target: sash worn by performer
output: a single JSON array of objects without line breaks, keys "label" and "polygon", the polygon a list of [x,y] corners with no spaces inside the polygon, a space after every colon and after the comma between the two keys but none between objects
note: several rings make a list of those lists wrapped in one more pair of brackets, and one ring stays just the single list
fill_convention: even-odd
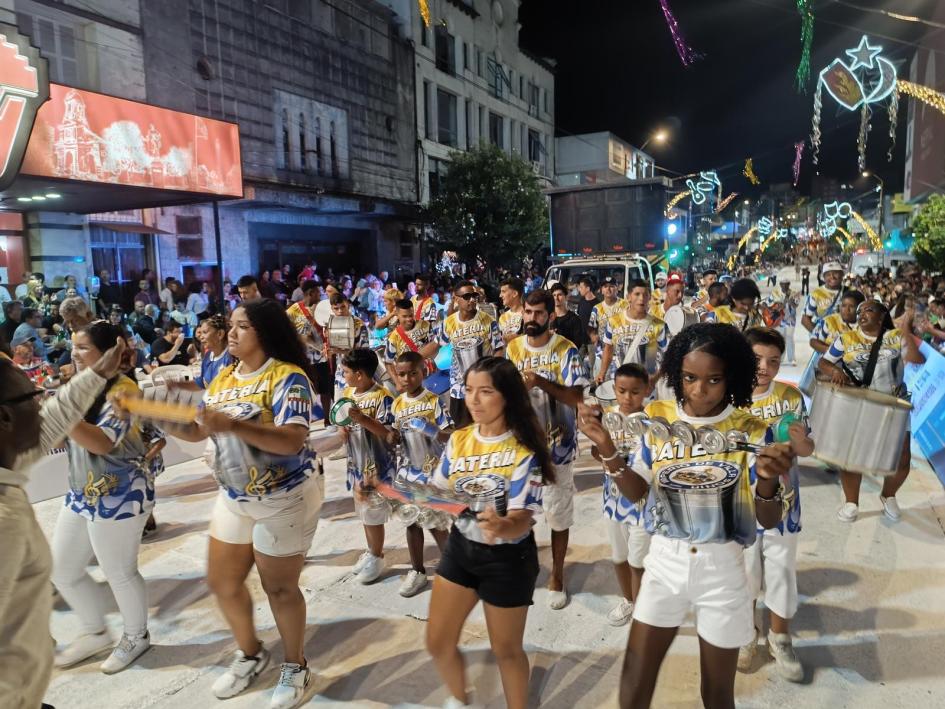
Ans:
[{"label": "sash worn by performer", "polygon": [[569,531],[574,522],[574,493],[573,462],[577,448],[575,406],[582,399],[584,387],[589,384],[586,368],[576,346],[565,338],[549,330],[554,314],[554,298],[547,290],[537,289],[526,295],[524,310],[524,334],[512,340],[507,346],[506,355],[522,373],[532,406],[547,437],[555,469],[555,484],[545,487],[543,504],[546,519],[551,530],[553,567],[549,580],[549,607],[560,610],[568,603],[568,596],[564,586],[564,559],[567,551]]},{"label": "sash worn by performer", "polygon": [[818,322],[834,312],[838,307],[841,294],[841,286],[844,270],[843,266],[838,262],[828,262],[823,265],[822,271],[824,282],[824,286],[816,288],[809,294],[804,307],[802,318],[802,324],[809,332],[813,331]]},{"label": "sash worn by performer", "polygon": [[302,300],[292,304],[286,312],[301,338],[316,375],[315,385],[318,392],[322,409],[324,422],[328,426],[328,416],[333,400],[333,383],[330,359],[328,354],[325,329],[315,318],[315,309],[321,300],[321,288],[315,280],[308,280],[301,283]]}]

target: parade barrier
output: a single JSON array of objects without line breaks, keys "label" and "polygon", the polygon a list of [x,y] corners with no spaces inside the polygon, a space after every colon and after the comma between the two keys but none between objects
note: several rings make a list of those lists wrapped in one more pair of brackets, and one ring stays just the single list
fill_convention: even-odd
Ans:
[{"label": "parade barrier", "polygon": [[926,361],[921,365],[905,365],[904,378],[910,392],[913,409],[911,416],[911,425],[912,435],[943,485],[945,485],[945,357],[926,342],[919,342],[919,348]]}]

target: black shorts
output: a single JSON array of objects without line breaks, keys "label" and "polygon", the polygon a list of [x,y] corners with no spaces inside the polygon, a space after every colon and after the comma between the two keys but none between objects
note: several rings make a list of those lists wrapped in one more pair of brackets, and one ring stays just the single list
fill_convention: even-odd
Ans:
[{"label": "black shorts", "polygon": [[313,365],[316,376],[316,380],[315,384],[319,395],[333,395],[334,389],[334,380],[329,363],[325,362],[320,362]]},{"label": "black shorts", "polygon": [[475,590],[482,601],[496,607],[511,608],[531,605],[539,570],[537,547],[533,532],[520,542],[513,544],[489,545],[467,540],[454,525],[451,532],[437,568],[437,574],[454,583]]},{"label": "black shorts", "polygon": [[464,427],[472,423],[468,410],[465,404],[465,399],[457,398],[451,396],[449,410],[450,416],[456,429]]}]

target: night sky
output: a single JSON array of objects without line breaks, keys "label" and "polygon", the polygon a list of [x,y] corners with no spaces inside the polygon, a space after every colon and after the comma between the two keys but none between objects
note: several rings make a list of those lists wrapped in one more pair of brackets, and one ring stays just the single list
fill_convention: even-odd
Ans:
[{"label": "night sky", "polygon": [[[814,84],[820,70],[846,49],[855,47],[865,32],[906,77],[915,46],[929,28],[848,7],[848,3],[820,0],[814,2],[815,26],[808,93],[798,94],[793,81],[800,52],[800,18],[793,0],[668,0],[688,43],[705,57],[688,68],[683,68],[657,0],[521,0],[521,46],[533,53],[556,60],[556,119],[558,136],[608,129],[638,147],[658,127],[669,127],[672,138],[666,146],[648,145],[660,166],[686,173],[701,169],[718,169],[725,190],[755,195],[772,183],[792,180],[793,144],[810,136]],[[856,143],[860,115],[842,110],[824,91],[820,174],[851,182],[858,177]],[[866,165],[886,180],[888,192],[902,190],[907,103],[900,102],[898,141],[892,164],[887,161],[889,123],[884,103],[874,110]],[[934,0],[850,0],[853,5],[892,10],[931,19]],[[798,190],[807,192],[813,172],[807,143]],[[753,189],[741,173],[746,157],[754,158],[754,169],[763,184]]]}]

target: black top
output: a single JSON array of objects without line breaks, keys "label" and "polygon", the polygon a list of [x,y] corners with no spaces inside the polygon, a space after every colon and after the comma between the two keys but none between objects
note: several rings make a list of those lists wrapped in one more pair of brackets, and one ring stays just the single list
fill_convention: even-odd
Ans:
[{"label": "black top", "polygon": [[579,348],[587,344],[588,338],[586,329],[582,324],[579,316],[569,310],[564,316],[557,316],[553,324],[553,328],[556,332],[569,340]]},{"label": "black top", "polygon": [[584,328],[587,329],[589,325],[590,318],[595,305],[601,302],[601,298],[597,296],[592,301],[582,297],[578,300],[577,314]]},{"label": "black top", "polygon": [[157,360],[158,366],[173,365],[189,365],[189,360],[186,351],[186,340],[181,346],[176,355],[170,362],[166,362],[158,360],[158,356],[173,350],[173,343],[167,341],[166,337],[162,337],[155,340],[151,346],[151,355],[153,360]]}]

